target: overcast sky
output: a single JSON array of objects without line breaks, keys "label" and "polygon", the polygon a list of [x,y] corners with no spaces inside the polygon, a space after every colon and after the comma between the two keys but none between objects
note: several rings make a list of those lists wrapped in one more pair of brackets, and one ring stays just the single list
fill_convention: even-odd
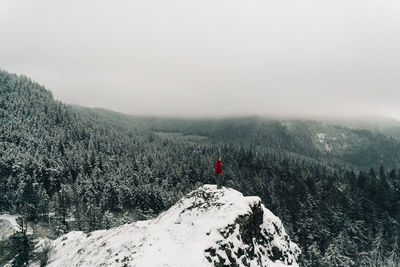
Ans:
[{"label": "overcast sky", "polygon": [[62,0],[0,0],[0,69],[26,75],[44,85],[61,101],[92,107],[101,107],[132,114],[196,116],[257,115],[355,116],[372,113],[388,114],[400,118],[400,0],[334,0],[330,1],[240,0],[144,0],[140,1]]}]

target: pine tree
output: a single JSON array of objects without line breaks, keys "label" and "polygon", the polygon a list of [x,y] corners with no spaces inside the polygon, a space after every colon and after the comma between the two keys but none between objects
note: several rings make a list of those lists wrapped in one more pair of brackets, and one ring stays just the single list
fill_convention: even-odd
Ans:
[{"label": "pine tree", "polygon": [[12,262],[12,266],[14,267],[29,266],[29,263],[32,258],[33,254],[33,250],[34,246],[33,242],[26,232],[28,231],[23,226],[21,231],[17,232],[11,236],[12,251],[16,255]]},{"label": "pine tree", "polygon": [[383,265],[384,261],[384,245],[383,232],[382,225],[381,225],[379,230],[374,239],[372,243],[372,249],[370,253],[372,261],[375,266],[379,266]]},{"label": "pine tree", "polygon": [[363,251],[358,254],[356,258],[355,266],[371,267],[375,267],[374,262],[371,258],[370,253],[366,252]]},{"label": "pine tree", "polygon": [[331,243],[328,247],[324,254],[324,255],[321,260],[321,263],[325,266],[352,266],[355,262],[350,258],[348,256],[342,255],[339,248],[340,248],[337,244],[333,243]]},{"label": "pine tree", "polygon": [[398,243],[398,236],[396,233],[394,242],[391,247],[391,252],[390,250],[389,255],[387,258],[385,262],[385,265],[389,267],[396,267],[400,266],[400,261],[399,248],[400,250]]}]

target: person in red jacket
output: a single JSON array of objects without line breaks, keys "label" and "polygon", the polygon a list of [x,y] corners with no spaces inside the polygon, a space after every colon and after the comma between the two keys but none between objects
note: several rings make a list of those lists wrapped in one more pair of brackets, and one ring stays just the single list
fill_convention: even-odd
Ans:
[{"label": "person in red jacket", "polygon": [[221,163],[222,158],[220,156],[215,164],[215,172],[217,184],[217,189],[220,189],[224,181],[223,177],[222,162]]}]

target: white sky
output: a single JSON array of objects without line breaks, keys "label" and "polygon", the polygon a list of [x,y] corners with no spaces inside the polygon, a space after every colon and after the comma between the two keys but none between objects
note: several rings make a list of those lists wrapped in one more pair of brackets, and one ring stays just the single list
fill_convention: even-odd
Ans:
[{"label": "white sky", "polygon": [[56,98],[64,102],[93,107],[103,107],[130,114],[172,115],[187,116],[261,115],[352,116],[373,113],[382,113],[400,117],[400,1],[396,0],[314,0],[310,1],[268,0],[145,0],[141,1],[61,0],[0,0],[0,69],[27,75],[50,89]]}]

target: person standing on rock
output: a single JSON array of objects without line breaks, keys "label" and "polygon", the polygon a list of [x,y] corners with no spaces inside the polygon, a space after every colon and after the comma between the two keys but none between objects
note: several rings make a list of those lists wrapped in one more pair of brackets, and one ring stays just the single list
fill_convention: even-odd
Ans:
[{"label": "person standing on rock", "polygon": [[222,159],[220,156],[215,164],[215,172],[217,185],[217,189],[220,189],[224,181],[223,177],[222,162],[221,163]]}]

